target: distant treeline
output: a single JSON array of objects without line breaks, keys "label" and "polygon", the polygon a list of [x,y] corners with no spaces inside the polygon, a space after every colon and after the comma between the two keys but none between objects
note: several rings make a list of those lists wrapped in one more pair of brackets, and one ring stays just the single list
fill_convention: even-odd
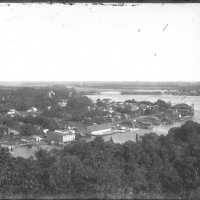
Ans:
[{"label": "distant treeline", "polygon": [[163,93],[160,91],[150,91],[146,90],[148,91],[121,91],[121,94],[124,95],[160,95]]},{"label": "distant treeline", "polygon": [[119,89],[117,90],[126,89],[133,89],[131,90],[138,89],[160,90],[171,89],[181,89],[185,88],[189,89],[196,89],[200,88],[200,82],[133,82],[135,81],[131,82],[126,81],[128,82],[86,82],[74,83],[74,86],[79,86],[84,88],[99,89]]},{"label": "distant treeline", "polygon": [[56,150],[49,152],[42,150],[36,153],[36,159],[30,158],[31,159],[16,158],[12,157],[6,149],[0,149],[0,193],[2,198],[16,196],[25,198],[32,197],[37,198],[45,196],[50,196],[70,198],[139,198],[164,199],[168,198],[183,199],[198,199],[200,194],[200,124],[189,121],[181,127],[170,129],[168,136],[158,136],[153,133],[143,136],[142,140],[135,143],[130,141],[123,144],[116,144],[111,141],[105,143],[101,138],[97,138],[93,141],[88,143],[81,141],[77,141],[70,145],[65,146],[64,150]]}]

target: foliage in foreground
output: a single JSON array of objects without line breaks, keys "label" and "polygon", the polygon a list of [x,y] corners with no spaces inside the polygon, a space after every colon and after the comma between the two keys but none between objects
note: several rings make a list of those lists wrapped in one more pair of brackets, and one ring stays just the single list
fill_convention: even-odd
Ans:
[{"label": "foliage in foreground", "polygon": [[66,146],[63,150],[48,152],[42,150],[36,153],[36,160],[33,159],[13,158],[6,149],[0,149],[0,192],[1,196],[12,195],[22,195],[22,197],[33,196],[62,196],[72,198],[72,197],[113,198],[195,198],[200,192],[200,124],[189,121],[181,127],[170,129],[168,136],[158,136],[152,133],[143,137],[142,141],[136,143],[129,141],[122,145],[111,142],[104,142],[100,137],[88,143],[78,141],[70,145]]}]

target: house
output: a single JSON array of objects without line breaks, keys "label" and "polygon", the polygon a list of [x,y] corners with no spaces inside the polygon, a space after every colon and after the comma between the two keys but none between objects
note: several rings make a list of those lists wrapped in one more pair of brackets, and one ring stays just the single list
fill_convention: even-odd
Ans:
[{"label": "house", "polygon": [[30,108],[26,111],[24,112],[25,114],[25,116],[29,116],[36,117],[40,114],[41,114],[41,110],[40,112],[36,107],[32,107]]},{"label": "house", "polygon": [[114,114],[114,111],[112,107],[109,107],[108,112],[112,114],[113,112]]},{"label": "house", "polygon": [[142,101],[141,103],[140,101],[139,107],[142,111],[151,110],[153,106],[151,102]]},{"label": "house", "polygon": [[89,134],[97,136],[102,135],[112,134],[113,132],[114,125],[111,123],[106,123],[102,124],[97,124],[90,126],[87,127],[87,131]]},{"label": "house", "polygon": [[66,107],[68,102],[66,99],[64,99],[60,101],[59,100],[58,105],[61,107]]},{"label": "house", "polygon": [[49,98],[51,98],[55,96],[55,93],[52,89],[48,94]]},{"label": "house", "polygon": [[43,129],[43,133],[46,134],[49,132],[49,129]]},{"label": "house", "polygon": [[40,142],[43,138],[41,138],[41,137],[37,135],[33,135],[32,137],[36,142]]},{"label": "house", "polygon": [[66,125],[67,129],[71,131],[71,132],[75,134],[75,129],[77,128],[69,126]]},{"label": "house", "polygon": [[32,107],[26,111],[29,113],[39,112],[38,111],[38,109],[36,107]]},{"label": "house", "polygon": [[10,151],[8,152],[12,152],[14,148],[15,147],[11,144],[3,143],[5,144],[1,144],[0,146],[3,148],[6,148]]},{"label": "house", "polygon": [[51,143],[61,144],[73,141],[75,140],[75,133],[69,130],[56,130],[54,131],[50,131],[48,135],[47,136],[47,140]]},{"label": "house", "polygon": [[116,127],[117,125],[117,131],[119,132],[123,132],[121,133],[126,132],[129,130],[130,130],[125,124],[124,126],[121,124],[117,124]]},{"label": "house", "polygon": [[17,136],[15,135],[20,135],[20,131],[16,129],[8,127],[7,135],[8,133],[8,135],[12,135]]},{"label": "house", "polygon": [[14,109],[10,109],[7,113],[7,115],[11,117],[16,117],[14,116],[19,115],[19,112],[18,111]]}]

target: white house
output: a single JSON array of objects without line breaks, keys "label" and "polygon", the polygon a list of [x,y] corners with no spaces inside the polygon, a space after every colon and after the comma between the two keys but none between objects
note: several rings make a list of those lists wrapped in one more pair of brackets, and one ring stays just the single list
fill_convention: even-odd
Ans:
[{"label": "white house", "polygon": [[31,108],[26,111],[28,112],[38,112],[38,109],[35,107],[31,107]]},{"label": "white house", "polygon": [[9,117],[14,117],[20,113],[18,111],[14,109],[10,109],[7,113],[7,115],[11,116]]},{"label": "white house", "polygon": [[52,89],[48,94],[49,98],[53,98],[51,97],[55,96],[55,93]]},{"label": "white house", "polygon": [[50,129],[43,129],[43,133],[47,134],[49,130]]},{"label": "white house", "polygon": [[7,133],[8,135],[12,135],[17,136],[15,135],[20,135],[20,131],[16,129],[8,127]]},{"label": "white house", "polygon": [[64,99],[59,102],[58,103],[59,106],[62,107],[66,107],[67,105],[67,103],[68,101]]},{"label": "white house", "polygon": [[9,152],[12,152],[14,148],[14,146],[10,144],[1,144],[0,146],[4,148],[8,148]]},{"label": "white house", "polygon": [[34,138],[36,142],[40,142],[43,138],[39,137],[41,136],[34,135],[33,138],[33,140]]},{"label": "white house", "polygon": [[73,141],[75,140],[75,133],[69,130],[57,130],[49,132],[48,136],[47,137],[50,142],[52,142],[60,144]]}]

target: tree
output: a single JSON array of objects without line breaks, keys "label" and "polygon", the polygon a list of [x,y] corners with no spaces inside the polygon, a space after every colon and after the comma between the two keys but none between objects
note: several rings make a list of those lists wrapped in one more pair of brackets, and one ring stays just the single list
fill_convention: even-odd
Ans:
[{"label": "tree", "polygon": [[39,150],[39,151],[35,153],[35,156],[37,160],[36,165],[37,171],[36,176],[38,181],[42,187],[41,189],[42,189],[44,193],[50,194],[52,193],[52,189],[50,185],[50,170],[52,166],[55,162],[55,157],[51,155],[47,151],[43,150]]},{"label": "tree", "polygon": [[160,110],[164,111],[170,108],[171,106],[171,104],[170,103],[166,103],[165,101],[158,99],[156,103],[155,104],[159,106]]},{"label": "tree", "polygon": [[21,128],[21,135],[26,136],[30,136],[36,134],[37,132],[34,126],[30,124],[24,124]]},{"label": "tree", "polygon": [[76,194],[76,192],[86,191],[85,190],[85,186],[86,186],[84,179],[85,179],[85,170],[83,165],[78,157],[69,155],[67,155],[61,158],[58,158],[51,169],[50,180],[50,185],[54,188],[56,192],[61,193]]}]

